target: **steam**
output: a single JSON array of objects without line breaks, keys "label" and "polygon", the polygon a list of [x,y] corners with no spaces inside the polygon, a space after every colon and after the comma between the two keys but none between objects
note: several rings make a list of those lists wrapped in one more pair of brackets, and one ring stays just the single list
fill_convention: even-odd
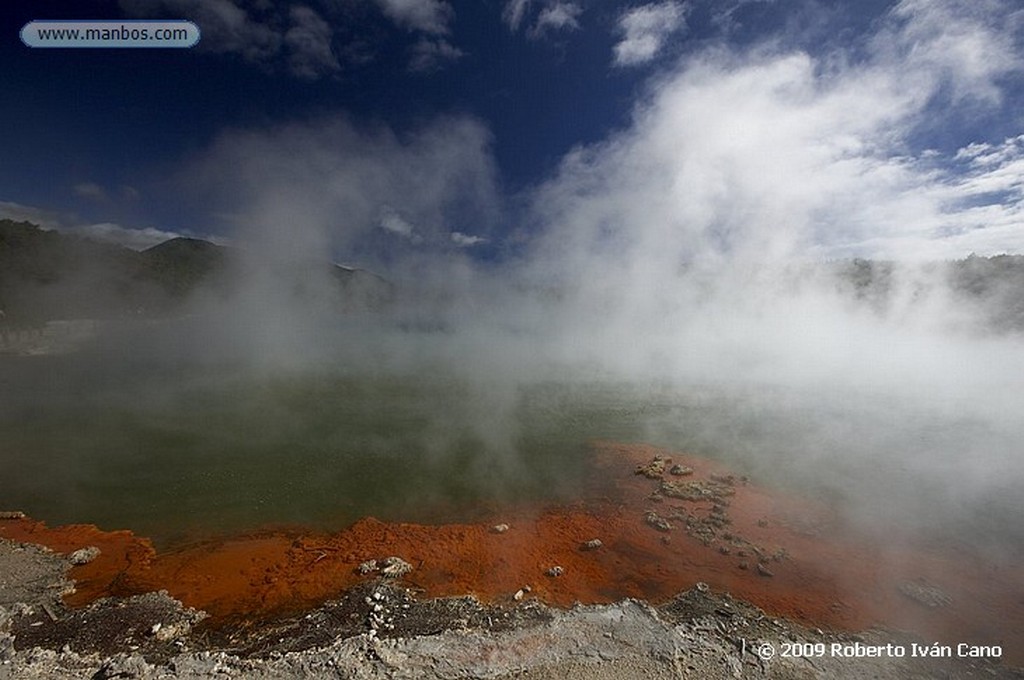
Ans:
[{"label": "steam", "polygon": [[[399,298],[382,313],[339,317],[331,313],[341,302],[322,276],[309,297],[280,299],[286,286],[272,267],[254,266],[241,273],[238,297],[223,316],[225,345],[272,363],[316,356],[319,365],[411,374],[427,367],[460,383],[463,396],[438,422],[435,432],[468,427],[476,433],[485,467],[514,471],[524,390],[554,380],[585,386],[593,381],[645,386],[664,396],[661,419],[644,420],[644,434],[653,440],[695,446],[772,478],[841,492],[863,519],[886,497],[913,519],[943,517],[1024,473],[1018,445],[1024,438],[1024,345],[1019,335],[991,335],[978,312],[957,302],[940,270],[926,262],[1024,249],[1021,139],[971,144],[952,154],[915,148],[913,140],[944,111],[997,109],[1003,79],[1020,73],[1021,51],[1011,27],[1020,19],[998,3],[904,2],[896,6],[871,37],[849,50],[814,56],[776,42],[738,51],[716,46],[688,56],[650,81],[629,125],[598,143],[571,150],[551,177],[510,203],[501,198],[485,126],[469,117],[444,117],[405,134],[330,117],[270,129],[226,132],[188,172],[239,225],[234,239],[266,261],[312,261],[326,253],[352,254],[396,284]],[[862,301],[824,262],[853,256],[894,262],[887,299],[878,305]],[[519,223],[507,257],[482,264],[456,246],[492,237],[502,221]],[[959,492],[942,491],[950,473],[962,483]]]},{"label": "steam", "polygon": [[[276,127],[227,131],[181,173],[182,192],[207,202],[235,226],[232,238],[249,256],[234,270],[231,296],[194,300],[195,323],[175,346],[189,353],[241,361],[269,372],[300,370],[320,375],[424,376],[456,385],[430,416],[428,452],[443,458],[467,429],[475,445],[468,464],[493,481],[525,472],[519,452],[528,419],[548,416],[529,407],[541,386],[568,386],[551,408],[581,409],[596,385],[613,386],[638,423],[634,436],[715,455],[773,481],[840,495],[856,521],[875,522],[880,507],[924,524],[997,511],[1010,518],[1021,508],[1007,490],[1024,481],[1024,340],[1019,333],[992,334],[981,313],[959,302],[933,261],[1024,250],[1024,143],[975,140],[952,154],[921,147],[916,139],[940,117],[999,108],[1004,79],[1021,75],[1020,17],[993,0],[975,3],[902,1],[880,24],[875,35],[848,49],[817,56],[787,47],[782,39],[739,51],[717,45],[688,56],[650,81],[628,125],[597,143],[571,150],[552,176],[520,196],[503,197],[485,125],[469,116],[449,115],[402,132],[333,115]],[[358,263],[391,281],[397,293],[383,309],[343,308],[352,302],[315,263],[331,258]],[[854,256],[894,262],[885,301],[862,300],[825,262]],[[499,243],[503,232],[513,234],[483,262],[472,248]]]},{"label": "steam", "polygon": [[[983,502],[1010,502],[1005,480],[1022,477],[1024,347],[1019,336],[994,337],[924,261],[1021,249],[1022,159],[1016,138],[992,147],[991,164],[975,163],[963,174],[957,163],[981,150],[969,145],[951,158],[934,151],[911,152],[911,141],[940,106],[998,106],[1001,79],[1019,68],[1019,46],[987,16],[946,3],[900,3],[860,57],[835,53],[823,58],[769,44],[744,54],[717,48],[686,58],[676,70],[653,80],[629,127],[598,144],[576,149],[564,159],[556,176],[537,190],[531,213],[538,235],[525,266],[531,280],[548,282],[564,295],[547,320],[548,339],[556,352],[621,377],[671,383],[678,392],[724,400],[725,407],[675,434],[783,483],[796,481],[839,493],[861,521],[879,520],[878,507],[909,522],[938,523],[969,515]],[[891,298],[881,309],[857,303],[816,263],[848,256],[896,261]],[[656,438],[672,425],[651,423],[649,432]],[[1001,187],[999,202],[985,192]]]}]

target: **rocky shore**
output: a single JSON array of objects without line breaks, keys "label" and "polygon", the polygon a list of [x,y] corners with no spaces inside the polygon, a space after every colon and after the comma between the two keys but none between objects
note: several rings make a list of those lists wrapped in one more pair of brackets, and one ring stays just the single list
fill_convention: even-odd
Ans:
[{"label": "rocky shore", "polygon": [[[510,603],[484,605],[472,597],[419,599],[401,581],[379,575],[310,611],[273,621],[206,627],[204,613],[186,607],[163,592],[123,598],[103,598],[84,608],[69,609],[61,598],[75,586],[66,578],[72,559],[37,546],[0,539],[0,678],[514,678],[782,678],[1023,678],[1024,672],[991,659],[876,656],[849,656],[867,648],[926,646],[924,641],[890,631],[877,630],[856,634],[811,629],[774,616],[701,583],[657,608],[633,598],[607,604],[554,609],[528,596]],[[796,648],[810,653],[785,655]]]},{"label": "rocky shore", "polygon": [[595,442],[593,480],[574,505],[542,508],[503,508],[490,522],[432,525],[386,523],[368,517],[334,534],[279,529],[209,540],[164,551],[128,531],[104,531],[90,525],[49,527],[18,512],[0,513],[0,678],[201,678],[212,677],[471,678],[1022,678],[1024,583],[1015,562],[901,539],[892,526],[883,537],[856,534],[827,507],[778,493],[704,459],[645,446]]}]

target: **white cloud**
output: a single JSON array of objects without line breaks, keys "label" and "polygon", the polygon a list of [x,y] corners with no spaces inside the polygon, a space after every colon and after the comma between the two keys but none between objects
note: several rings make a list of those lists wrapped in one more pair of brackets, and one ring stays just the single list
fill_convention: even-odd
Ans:
[{"label": "white cloud", "polygon": [[151,228],[130,228],[114,223],[96,223],[69,228],[64,231],[99,241],[120,245],[133,250],[144,250],[174,238],[190,235],[182,233],[162,230]]},{"label": "white cloud", "polygon": [[1002,144],[996,145],[988,143],[972,143],[960,149],[956,155],[956,160],[968,161],[973,168],[989,168],[1015,162],[1019,159],[1024,151],[1024,134],[1004,140]]},{"label": "white cloud", "polygon": [[881,233],[867,234],[862,242],[853,241],[846,246],[855,254],[864,251],[890,257],[911,254],[917,258],[933,260],[959,258],[971,253],[990,255],[1009,251],[1024,254],[1024,140],[1021,136],[1008,139],[1000,144],[972,143],[959,150],[951,161],[967,161],[968,168],[928,172],[912,166],[907,168],[907,182],[891,202],[893,210],[903,204],[902,212],[893,214],[889,220],[899,224]]},{"label": "white cloud", "polygon": [[266,3],[245,3],[238,0],[120,0],[121,7],[130,16],[150,18],[183,18],[196,22],[203,34],[198,49],[219,54],[236,54],[247,62],[273,71],[279,69],[302,79],[313,80],[337,72],[341,66],[332,45],[334,32],[330,24],[315,10],[303,3],[286,6]]},{"label": "white cloud", "polygon": [[409,69],[415,72],[431,72],[441,68],[446,64],[458,60],[464,56],[464,52],[442,39],[435,40],[424,37],[411,47],[412,56],[410,60]]},{"label": "white cloud", "polygon": [[76,184],[72,189],[77,196],[100,202],[108,201],[108,195],[104,188],[99,184],[92,182],[84,182]]},{"label": "white cloud", "polygon": [[379,219],[378,226],[385,231],[404,237],[414,243],[418,243],[422,241],[421,237],[417,234],[414,227],[389,206],[385,206]]},{"label": "white cloud", "polygon": [[435,35],[446,35],[450,32],[449,25],[454,17],[454,11],[450,4],[442,0],[376,0],[383,13],[401,27]]},{"label": "white cloud", "polygon": [[[27,221],[50,231],[60,231],[78,235],[95,240],[121,245],[136,250],[141,250],[173,238],[184,236],[194,237],[191,233],[167,231],[151,228],[132,228],[109,222],[90,224],[80,224],[74,215],[62,214],[52,210],[10,202],[0,201],[0,219],[9,219],[15,221]],[[223,243],[224,239],[205,237],[198,237]]]},{"label": "white cloud", "polygon": [[292,73],[301,78],[309,80],[340,70],[340,65],[332,50],[331,43],[333,32],[330,26],[313,10],[305,6],[292,6],[290,13],[291,26],[283,38],[289,49],[289,63]]},{"label": "white cloud", "polygon": [[[819,59],[802,52],[761,47],[742,53],[716,47],[681,63],[675,73],[652,82],[649,99],[637,107],[632,127],[597,144],[577,148],[564,159],[557,177],[538,191],[534,219],[549,229],[535,246],[543,271],[566,270],[586,282],[623,280],[608,273],[614,268],[633,283],[639,301],[675,274],[685,261],[731,262],[736,266],[779,259],[854,256],[903,259],[944,258],[1009,251],[1024,253],[1020,142],[970,147],[961,153],[960,165],[972,160],[978,166],[966,175],[948,167],[953,158],[908,154],[907,141],[921,125],[932,125],[950,106],[998,104],[999,77],[1024,65],[1020,49],[1012,50],[1013,17],[987,16],[984,22],[957,3],[903,3],[880,32],[887,38],[872,45],[870,54],[859,62],[838,54]],[[989,64],[955,64],[939,53],[972,54],[982,44],[1012,49]],[[950,102],[940,100],[951,83],[955,87]],[[590,282],[594,295],[613,294]],[[985,196],[1000,191],[997,201]]]},{"label": "white cloud", "polygon": [[582,7],[574,2],[564,2],[560,0],[554,0],[541,10],[535,22],[529,32],[531,38],[540,38],[552,31],[571,31],[580,29],[580,25],[578,20],[583,11]]},{"label": "white cloud", "polygon": [[542,0],[539,11],[533,20],[528,19],[534,4],[532,0],[507,0],[502,10],[502,19],[511,32],[516,32],[524,22],[528,25],[527,35],[532,39],[538,39],[543,37],[549,32],[566,30],[571,31],[580,29],[579,18],[583,12],[582,6],[575,2],[567,2],[563,0]]},{"label": "white cloud", "polygon": [[188,18],[198,24],[202,33],[200,49],[220,53],[235,53],[252,63],[262,63],[279,53],[282,43],[282,37],[272,25],[255,18],[245,9],[231,0],[120,0],[121,7],[132,16]]},{"label": "white cloud", "polygon": [[137,201],[140,196],[140,192],[134,187],[129,185],[123,184],[115,189],[108,189],[99,183],[87,181],[75,184],[72,188],[74,195],[83,198],[100,203],[109,203],[116,199],[127,202]]},{"label": "white cloud", "polygon": [[997,101],[1000,96],[999,78],[1009,73],[1020,70],[1021,37],[1024,33],[1024,11],[1007,11],[1001,0],[978,0],[968,3],[951,0],[902,0],[892,9],[892,17],[896,20],[890,30],[880,32],[876,39],[875,49],[902,61],[905,68],[911,69],[921,76],[939,80],[950,85],[957,99],[967,97]]},{"label": "white cloud", "polygon": [[460,247],[468,247],[487,242],[486,238],[473,235],[468,235],[458,231],[456,231],[451,233],[451,239],[453,243]]},{"label": "white cloud", "polygon": [[530,0],[507,0],[503,9],[502,19],[512,32],[517,31],[530,5]]},{"label": "white cloud", "polygon": [[55,211],[8,201],[0,201],[0,219],[7,219],[18,222],[27,221],[48,230],[59,229],[68,218]]},{"label": "white cloud", "polygon": [[735,16],[741,9],[748,5],[755,4],[769,4],[774,3],[778,0],[718,0],[712,9],[710,19],[712,24],[720,28],[728,33],[737,27]]},{"label": "white cloud", "polygon": [[655,58],[668,38],[673,34],[685,28],[685,6],[680,2],[671,0],[666,2],[656,3],[635,7],[623,12],[618,21],[618,29],[622,36],[621,41],[614,46],[614,65],[619,66],[633,66],[646,63]]},{"label": "white cloud", "polygon": [[410,49],[409,70],[413,72],[432,72],[464,56],[464,52],[442,37],[450,34],[450,25],[455,16],[454,11],[450,4],[441,0],[376,0],[379,7],[396,25],[411,31],[417,31],[434,37],[422,36]]},{"label": "white cloud", "polygon": [[1011,198],[1020,201],[1024,200],[1024,134],[1006,140],[1000,145],[982,144],[973,144],[960,150],[955,157],[960,160],[969,159],[970,170],[963,176],[958,178],[957,187],[966,197],[983,197],[989,195],[999,195],[1004,202]]},{"label": "white cloud", "polygon": [[[341,71],[343,61],[348,64],[362,64],[372,59],[372,51],[365,40],[353,38],[346,44],[337,44],[346,33],[340,25],[332,25],[332,20],[346,17],[346,12],[337,2],[310,2],[289,5],[239,0],[120,0],[121,7],[130,16],[150,18],[186,18],[197,23],[203,33],[199,48],[209,52],[238,55],[246,61],[272,71],[286,72],[305,80],[315,80]],[[411,71],[432,71],[463,56],[464,52],[442,37],[450,35],[455,12],[448,0],[373,0],[376,7],[395,25],[408,31],[426,35],[412,46]]]}]

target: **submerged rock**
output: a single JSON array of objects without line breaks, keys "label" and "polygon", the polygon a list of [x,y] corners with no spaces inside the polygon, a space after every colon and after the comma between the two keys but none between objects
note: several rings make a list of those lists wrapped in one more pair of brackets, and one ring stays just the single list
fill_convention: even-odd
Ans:
[{"label": "submerged rock", "polygon": [[685,483],[663,480],[658,491],[665,496],[690,501],[713,500],[719,500],[734,493],[731,486],[712,481],[694,480]]},{"label": "submerged rock", "polygon": [[943,607],[948,605],[952,602],[952,598],[935,585],[919,579],[918,581],[910,581],[899,584],[898,589],[903,595],[926,607],[933,608]]},{"label": "submerged rock", "polygon": [[392,578],[397,578],[410,573],[413,569],[412,565],[401,558],[396,556],[391,556],[386,558],[382,562],[381,572],[385,577]]},{"label": "submerged rock", "polygon": [[671,524],[665,519],[653,511],[648,511],[645,515],[645,520],[647,524],[658,530],[667,532],[671,530],[672,528]]},{"label": "submerged rock", "polygon": [[655,456],[652,460],[645,464],[638,465],[635,470],[635,474],[644,476],[651,479],[661,478],[665,471],[666,465],[671,463],[671,459],[666,458],[659,456]]}]

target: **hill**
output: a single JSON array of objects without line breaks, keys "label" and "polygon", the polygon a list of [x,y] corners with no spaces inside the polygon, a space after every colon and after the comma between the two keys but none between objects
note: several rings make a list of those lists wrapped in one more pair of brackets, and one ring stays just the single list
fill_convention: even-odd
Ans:
[{"label": "hill", "polygon": [[[392,284],[366,271],[315,261],[295,262],[259,258],[244,251],[193,238],[174,238],[141,252],[60,232],[46,231],[31,223],[0,220],[0,322],[6,327],[39,325],[56,319],[98,319],[162,317],[182,312],[184,303],[200,292],[229,301],[255,279],[272,287],[259,292],[283,305],[299,304],[318,296],[339,311],[380,307],[395,297]],[[892,262],[857,259],[837,261],[789,273],[801,281],[822,283],[829,282],[842,294],[883,314],[922,303],[937,290],[948,293],[960,308],[983,321],[985,328],[999,332],[1024,332],[1024,256],[1008,255],[981,258],[973,255],[960,261],[931,263],[912,271]]]},{"label": "hill", "polygon": [[359,304],[379,305],[390,297],[390,284],[368,272],[325,263],[266,263],[254,260],[242,251],[198,239],[175,238],[141,252],[56,231],[47,231],[31,223],[0,220],[0,309],[4,325],[31,326],[58,319],[100,319],[161,317],[178,313],[193,294],[202,291],[221,298],[231,293],[233,267],[245,261],[248,266],[271,266],[283,287],[302,289],[313,274],[333,283],[343,302],[338,311]]},{"label": "hill", "polygon": [[857,259],[830,263],[830,274],[845,293],[879,311],[890,310],[898,297],[907,298],[913,303],[922,303],[929,294],[934,293],[935,284],[943,284],[955,305],[979,318],[989,330],[1000,332],[1024,332],[1024,256],[1003,254],[990,257],[972,256],[956,261],[926,263],[909,276],[892,262]]}]

